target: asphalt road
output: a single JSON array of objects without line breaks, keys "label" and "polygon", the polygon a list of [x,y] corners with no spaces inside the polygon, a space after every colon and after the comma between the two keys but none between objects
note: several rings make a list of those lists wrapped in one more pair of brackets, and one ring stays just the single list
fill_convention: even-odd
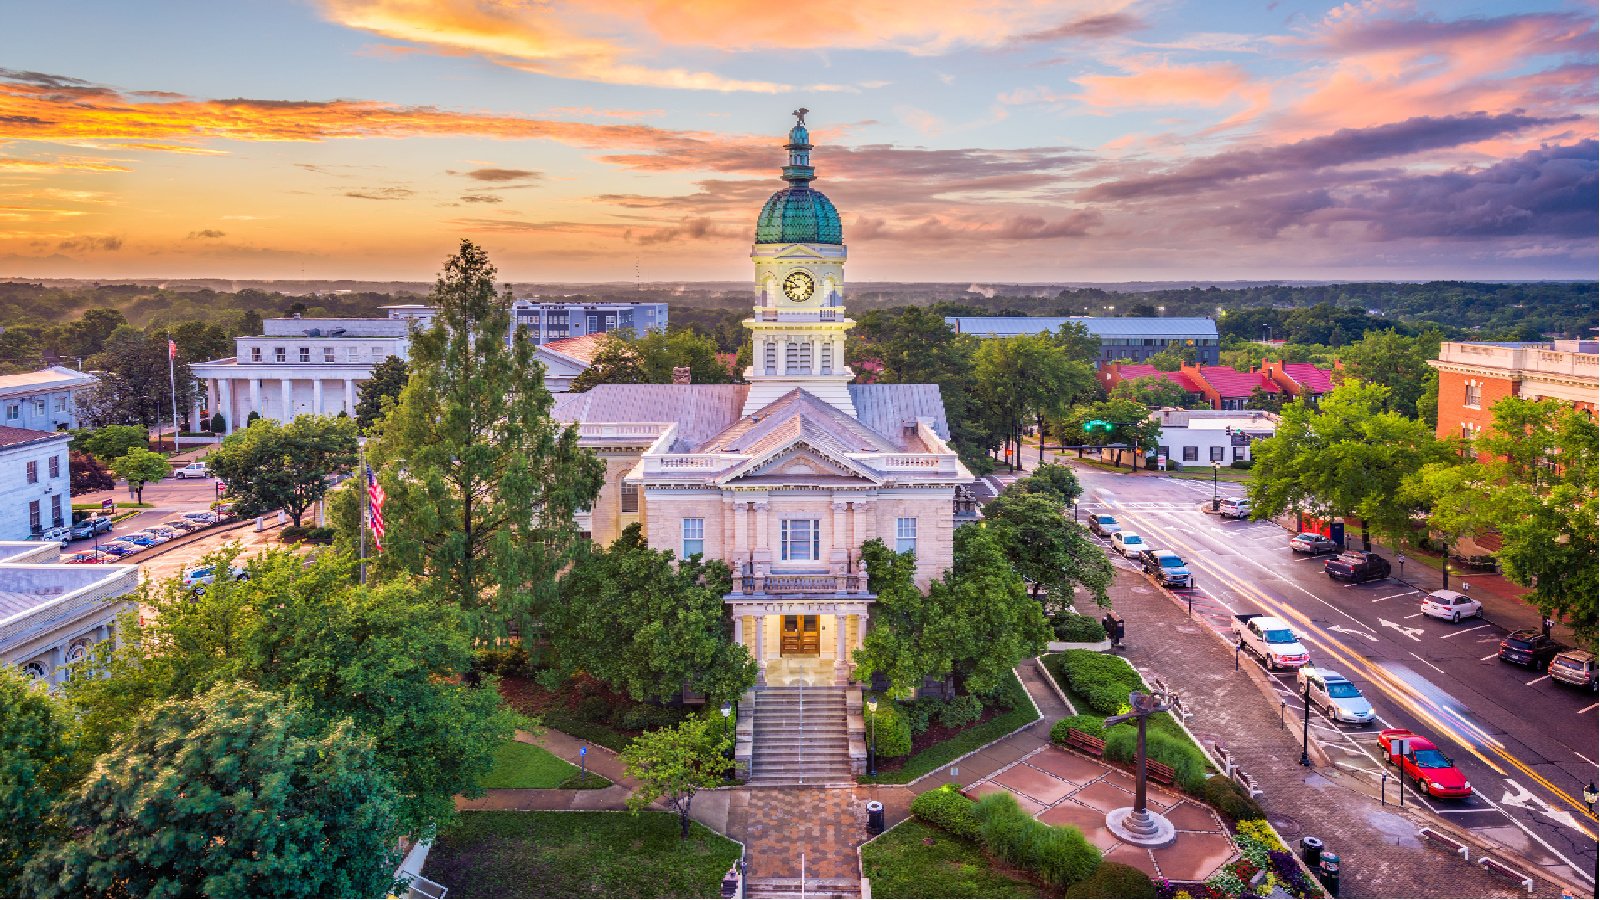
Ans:
[{"label": "asphalt road", "polygon": [[[1596,860],[1595,819],[1583,803],[1582,787],[1598,774],[1596,695],[1553,683],[1545,674],[1502,663],[1494,655],[1507,629],[1489,619],[1450,624],[1420,614],[1420,599],[1434,584],[1419,588],[1392,578],[1353,586],[1331,580],[1323,573],[1322,560],[1290,552],[1287,531],[1273,523],[1223,520],[1204,511],[1213,493],[1209,483],[1150,476],[1131,477],[1075,466],[1085,488],[1079,514],[1108,513],[1156,547],[1178,552],[1195,576],[1194,615],[1220,632],[1230,633],[1235,613],[1268,613],[1288,619],[1312,654],[1313,665],[1338,671],[1353,681],[1372,702],[1381,724],[1364,728],[1336,725],[1314,710],[1311,736],[1344,773],[1397,801],[1399,788],[1393,776],[1384,782],[1375,734],[1382,727],[1404,727],[1437,741],[1473,784],[1475,796],[1463,800],[1427,799],[1408,786],[1405,803],[1422,803],[1460,827],[1476,831],[1543,867],[1570,867],[1572,877],[1593,885]],[[1292,673],[1276,673],[1287,716],[1299,716],[1300,702]]]}]

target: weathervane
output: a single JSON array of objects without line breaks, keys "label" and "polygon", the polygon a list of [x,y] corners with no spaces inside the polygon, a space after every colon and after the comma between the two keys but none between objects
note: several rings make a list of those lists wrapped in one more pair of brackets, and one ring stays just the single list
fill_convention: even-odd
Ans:
[{"label": "weathervane", "polygon": [[791,112],[798,120],[798,125],[803,126],[805,125],[805,116],[809,113],[809,109],[803,107]]}]

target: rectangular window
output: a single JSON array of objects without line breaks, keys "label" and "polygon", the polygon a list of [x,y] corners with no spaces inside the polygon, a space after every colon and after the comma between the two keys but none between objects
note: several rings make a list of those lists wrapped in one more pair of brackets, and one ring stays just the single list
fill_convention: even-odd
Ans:
[{"label": "rectangular window", "polygon": [[385,349],[383,345],[373,345],[370,347],[371,359],[375,361],[380,361],[385,358],[384,353]]},{"label": "rectangular window", "polygon": [[276,363],[283,363],[287,361],[286,348],[282,347],[274,347],[274,358]]},{"label": "rectangular window", "polygon": [[1248,447],[1236,446],[1232,448],[1232,454],[1233,460],[1238,461],[1246,458],[1247,448]]},{"label": "rectangular window", "polygon": [[776,374],[777,364],[776,344],[772,341],[765,342],[764,365],[765,374],[771,375]]},{"label": "rectangular window", "polygon": [[335,348],[329,347],[323,349],[323,363],[333,363],[337,360],[335,358],[336,352]]},{"label": "rectangular window", "polygon": [[825,342],[821,345],[820,352],[821,374],[833,374],[833,346],[831,342]]},{"label": "rectangular window", "polygon": [[1185,462],[1191,462],[1198,461],[1198,447],[1194,446],[1185,446],[1182,450],[1182,460]]},{"label": "rectangular window", "polygon": [[61,473],[60,460],[60,456],[51,456],[49,459],[49,478],[59,478]]},{"label": "rectangular window", "polygon": [[257,363],[262,362],[262,348],[258,346],[251,348],[251,361]]},{"label": "rectangular window", "polygon": [[41,416],[46,414],[47,410],[47,402],[41,399],[34,401],[35,414]]},{"label": "rectangular window", "polygon": [[61,496],[58,494],[51,497],[52,519],[53,527],[58,528],[64,525]]},{"label": "rectangular window", "polygon": [[8,404],[6,410],[7,420],[14,420],[20,418],[20,404]]},{"label": "rectangular window", "polygon": [[1209,448],[1210,461],[1219,461],[1219,462],[1224,460],[1224,447],[1220,446],[1213,446]]},{"label": "rectangular window", "polygon": [[65,412],[67,409],[67,397],[58,397],[56,401],[56,410],[59,412]]},{"label": "rectangular window", "polygon": [[1469,381],[1465,386],[1465,393],[1464,406],[1476,409],[1481,407],[1481,385]]},{"label": "rectangular window", "polygon": [[625,513],[636,513],[639,511],[638,484],[625,482],[621,486],[621,511]]},{"label": "rectangular window", "polygon": [[781,535],[782,559],[786,561],[814,561],[820,559],[820,520],[812,519],[786,519],[781,521]]},{"label": "rectangular window", "polygon": [[42,530],[41,503],[37,499],[29,503],[30,532],[37,533]]},{"label": "rectangular window", "polygon": [[27,483],[32,484],[37,483],[39,479],[38,476],[39,469],[37,461],[28,461],[26,464],[26,477]]},{"label": "rectangular window", "polygon": [[916,549],[917,527],[917,518],[902,517],[897,519],[896,526],[896,553],[915,553]]},{"label": "rectangular window", "polygon": [[683,518],[682,523],[682,547],[681,558],[686,559],[704,553],[704,518]]},{"label": "rectangular window", "polygon": [[299,362],[304,363],[309,363],[311,360],[311,348],[307,347],[299,347]]}]

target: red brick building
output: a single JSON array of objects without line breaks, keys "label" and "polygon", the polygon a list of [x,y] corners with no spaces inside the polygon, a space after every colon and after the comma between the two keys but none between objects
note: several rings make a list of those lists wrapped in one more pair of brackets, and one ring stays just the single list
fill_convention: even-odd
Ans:
[{"label": "red brick building", "polygon": [[1556,398],[1594,415],[1600,396],[1600,357],[1596,342],[1571,340],[1546,343],[1483,343],[1447,342],[1441,345],[1439,358],[1429,362],[1439,373],[1437,437],[1473,439],[1493,425],[1492,405],[1505,397],[1516,396],[1532,399]]}]

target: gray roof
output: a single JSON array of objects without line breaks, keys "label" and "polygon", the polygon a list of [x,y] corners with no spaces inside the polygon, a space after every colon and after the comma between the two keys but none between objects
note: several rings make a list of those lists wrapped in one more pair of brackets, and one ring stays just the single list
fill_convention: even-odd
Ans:
[{"label": "gray roof", "polygon": [[686,385],[656,384],[612,385],[597,385],[587,392],[556,394],[552,417],[569,422],[677,422],[678,433],[671,452],[686,453],[695,449],[739,420],[749,385]]},{"label": "gray roof", "polygon": [[903,445],[869,427],[801,388],[796,388],[734,424],[701,447],[699,452],[736,452],[756,455],[802,438],[837,453],[863,452],[870,453],[906,449]]},{"label": "gray roof", "polygon": [[945,322],[959,332],[977,335],[1001,337],[1056,332],[1064,323],[1075,322],[1081,324],[1096,337],[1131,337],[1176,339],[1217,338],[1216,321],[1202,317],[1073,317],[995,316],[990,317],[946,317]]},{"label": "gray roof", "polygon": [[920,418],[933,419],[933,431],[946,442],[951,438],[939,386],[935,384],[876,384],[851,384],[847,386],[855,406],[858,420],[872,430],[897,442],[903,442],[901,435],[905,424]]}]

